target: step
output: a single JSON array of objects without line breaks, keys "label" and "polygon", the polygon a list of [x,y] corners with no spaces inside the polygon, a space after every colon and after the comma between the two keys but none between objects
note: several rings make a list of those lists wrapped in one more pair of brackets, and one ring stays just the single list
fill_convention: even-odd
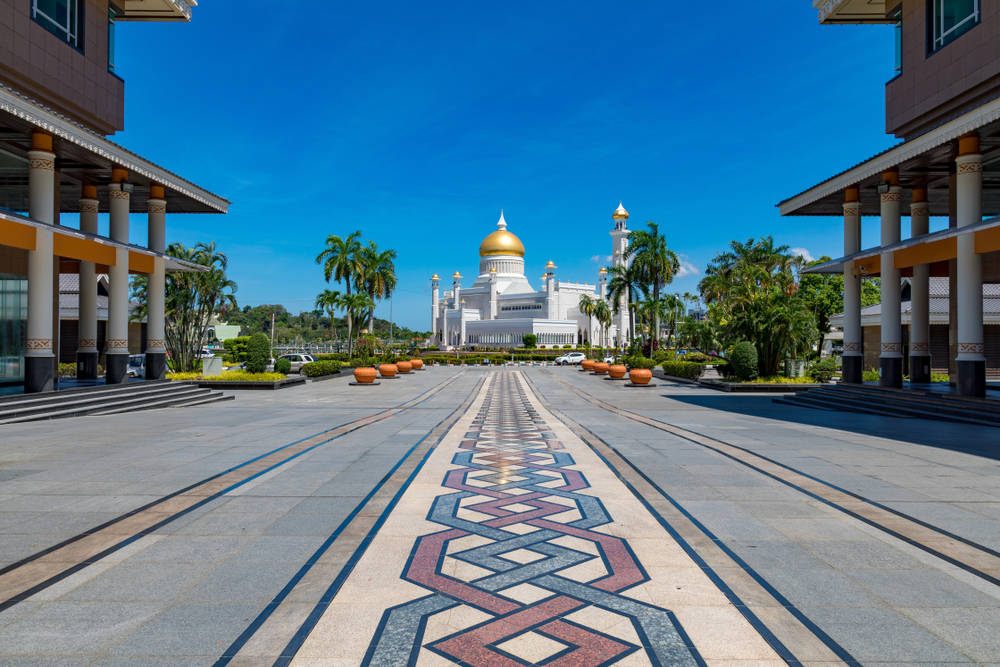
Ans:
[{"label": "step", "polygon": [[9,396],[0,398],[0,410],[4,410],[9,407],[25,405],[38,405],[62,402],[82,395],[93,396],[108,396],[124,392],[135,392],[152,390],[172,383],[166,380],[156,380],[138,383],[85,387],[50,392]]},{"label": "step", "polygon": [[861,400],[878,404],[896,406],[914,410],[927,411],[941,415],[950,415],[982,421],[994,421],[1000,424],[1000,411],[992,406],[963,401],[940,401],[935,398],[920,396],[909,396],[893,392],[882,393],[862,390],[824,388],[813,394],[833,397],[837,400],[849,396],[855,400]]},{"label": "step", "polygon": [[100,391],[75,393],[71,395],[62,397],[58,400],[39,403],[23,403],[12,406],[0,406],[0,422],[18,417],[70,409],[85,409],[89,406],[99,407],[118,400],[144,397],[149,398],[184,390],[193,386],[168,383],[157,383],[151,387],[145,388],[140,391],[118,391],[111,393]]},{"label": "step", "polygon": [[142,405],[158,399],[179,398],[192,398],[211,391],[194,386],[185,386],[181,385],[163,392],[159,392],[151,396],[149,392],[141,392],[136,396],[131,396],[123,400],[115,400],[113,406],[109,406],[107,400],[73,402],[64,406],[57,406],[47,410],[41,410],[35,409],[14,415],[0,416],[0,424],[6,424],[94,414],[101,410],[114,409],[120,411],[127,411],[127,409],[140,409]]},{"label": "step", "polygon": [[902,399],[923,404],[937,406],[942,405],[963,407],[980,411],[985,411],[1000,414],[1000,402],[992,399],[985,399],[938,394],[930,391],[874,387],[860,385],[848,384],[823,387],[823,390],[834,392],[844,392],[873,397]]},{"label": "step", "polygon": [[867,400],[848,398],[841,396],[810,396],[807,391],[792,397],[775,398],[775,402],[804,407],[862,413],[903,418],[919,418],[961,423],[1000,427],[1000,419],[983,418],[968,414],[956,414],[952,412],[941,412],[930,410],[923,406],[915,407],[908,407],[896,405],[887,405]]},{"label": "step", "polygon": [[125,408],[117,407],[99,410],[87,413],[91,416],[119,414],[129,412],[175,407],[188,407],[235,399],[234,395],[227,395],[220,391],[204,389],[206,393],[193,396],[187,395],[161,399],[149,402],[137,407]]}]

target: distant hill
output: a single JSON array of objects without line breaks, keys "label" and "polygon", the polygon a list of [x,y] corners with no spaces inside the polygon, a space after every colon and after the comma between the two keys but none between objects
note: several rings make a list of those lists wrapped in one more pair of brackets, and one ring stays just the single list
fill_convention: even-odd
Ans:
[{"label": "distant hill", "polygon": [[[275,343],[293,342],[299,340],[305,342],[325,342],[331,340],[330,318],[320,310],[308,311],[292,314],[281,304],[265,304],[257,306],[244,306],[241,310],[231,311],[220,319],[231,325],[239,325],[244,335],[260,332],[270,335],[271,327],[271,314],[275,314]],[[396,324],[393,330],[394,339],[402,341],[416,337],[425,338],[430,335],[430,331],[414,331]],[[374,332],[377,336],[387,338],[390,330],[390,321],[376,317],[374,321]],[[334,326],[338,340],[346,339],[347,329],[344,318],[335,318]]]}]

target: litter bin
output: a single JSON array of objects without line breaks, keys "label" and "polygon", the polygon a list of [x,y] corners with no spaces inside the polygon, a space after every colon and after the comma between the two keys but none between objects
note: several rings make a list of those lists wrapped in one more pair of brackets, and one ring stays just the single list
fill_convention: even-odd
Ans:
[{"label": "litter bin", "polygon": [[202,358],[202,375],[206,377],[213,376],[219,376],[222,374],[223,366],[223,359],[217,356]]}]

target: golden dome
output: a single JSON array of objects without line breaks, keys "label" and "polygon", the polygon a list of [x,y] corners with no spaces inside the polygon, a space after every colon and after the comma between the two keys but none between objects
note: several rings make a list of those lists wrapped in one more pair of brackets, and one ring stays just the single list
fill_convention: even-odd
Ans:
[{"label": "golden dome", "polygon": [[627,211],[623,206],[621,200],[618,207],[613,213],[613,219],[628,219],[629,215]]},{"label": "golden dome", "polygon": [[438,275],[436,273],[432,275],[431,280],[434,281],[439,281],[440,279]]},{"label": "golden dome", "polygon": [[556,266],[553,261],[551,261],[551,260],[547,262],[546,267],[548,269],[554,269],[557,267]]},{"label": "golden dome", "polygon": [[523,244],[516,236],[506,230],[506,225],[502,210],[501,215],[497,225],[497,230],[486,237],[480,246],[479,253],[480,257],[499,255],[511,255],[524,257],[525,251]]},{"label": "golden dome", "polygon": [[456,271],[452,276],[454,280],[460,280],[462,277],[458,271]]}]

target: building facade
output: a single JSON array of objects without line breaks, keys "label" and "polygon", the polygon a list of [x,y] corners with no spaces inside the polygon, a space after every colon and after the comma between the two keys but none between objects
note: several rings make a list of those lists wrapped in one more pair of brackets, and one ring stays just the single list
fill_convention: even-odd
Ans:
[{"label": "building facade", "polygon": [[[165,255],[167,212],[226,213],[229,202],[107,139],[124,127],[124,83],[116,72],[114,38],[117,25],[131,21],[189,21],[194,0],[0,0],[0,105],[0,383],[23,383],[26,393],[53,389],[60,344],[59,284],[63,275],[76,274],[79,288],[75,359],[79,378],[96,378],[102,364],[108,384],[126,380],[129,351],[141,348],[146,355],[147,377],[162,378],[167,367],[164,340],[164,288],[166,271],[200,269]],[[142,273],[149,276],[145,342],[133,340],[139,327],[130,327],[129,275]],[[132,243],[129,227],[133,215],[144,214],[149,239],[144,247]],[[98,275],[107,273],[106,320],[103,337],[99,336]],[[61,224],[60,214],[78,215],[78,226]]]},{"label": "building facade", "polygon": [[[878,365],[883,386],[901,387],[906,366],[912,383],[929,381],[931,364],[930,277],[949,279],[949,369],[961,395],[984,396],[988,350],[983,317],[984,285],[1000,282],[1000,127],[1000,4],[983,0],[813,0],[821,23],[887,24],[893,26],[896,60],[886,87],[886,130],[904,140],[899,145],[868,159],[779,204],[782,215],[831,216],[844,221],[844,256],[809,271],[844,274],[844,381],[860,383],[866,354],[859,287],[863,277],[880,276],[882,306],[879,315]],[[861,227],[864,217],[878,218],[880,245],[870,248],[861,248]],[[900,297],[903,277],[910,278],[911,302],[910,322],[904,334]],[[947,228],[931,232],[929,220],[936,217],[947,219]],[[910,219],[903,231],[903,217]]]},{"label": "building facade", "polygon": [[[524,334],[534,334],[539,346],[552,347],[589,343],[619,347],[627,340],[629,329],[628,294],[622,294],[611,324],[604,328],[596,319],[580,312],[581,296],[607,301],[608,274],[605,268],[600,269],[598,283],[567,282],[556,279],[556,264],[549,260],[541,277],[542,289],[536,291],[525,275],[525,248],[520,240],[508,230],[502,211],[496,228],[480,245],[478,275],[471,286],[462,288],[462,275],[457,271],[452,275],[452,288],[441,295],[440,278],[436,273],[431,279],[431,309],[432,341],[445,349],[468,347],[504,348],[521,346]],[[620,203],[614,214],[612,265],[623,266],[628,258],[628,213]]]}]

